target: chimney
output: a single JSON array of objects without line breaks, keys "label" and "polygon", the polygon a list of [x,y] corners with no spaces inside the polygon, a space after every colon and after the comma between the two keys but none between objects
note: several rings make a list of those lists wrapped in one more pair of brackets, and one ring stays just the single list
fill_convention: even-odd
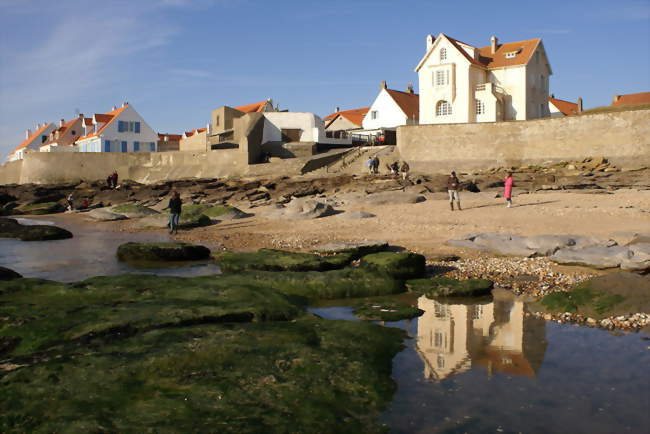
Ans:
[{"label": "chimney", "polygon": [[494,54],[495,54],[498,47],[498,39],[496,36],[492,36],[490,40],[491,49],[491,53]]},{"label": "chimney", "polygon": [[410,94],[414,94],[414,90],[413,85],[412,83],[408,83],[406,90],[406,92]]},{"label": "chimney", "polygon": [[83,113],[79,113],[78,118],[80,119],[84,119],[84,115]]},{"label": "chimney", "polygon": [[430,48],[431,48],[435,40],[434,36],[430,34],[426,36],[426,48],[428,52]]},{"label": "chimney", "polygon": [[122,104],[122,107],[126,107],[128,104],[127,100],[126,102],[125,100]]},{"label": "chimney", "polygon": [[167,142],[169,141],[169,136],[167,135],[164,136],[164,141]]},{"label": "chimney", "polygon": [[555,97],[553,93],[549,96],[554,99],[555,99]]},{"label": "chimney", "polygon": [[577,101],[577,111],[578,113],[582,113],[583,109],[583,101],[581,97],[579,97]]},{"label": "chimney", "polygon": [[112,108],[113,111],[117,109],[117,106],[114,105]]},{"label": "chimney", "polygon": [[385,89],[387,89],[387,83],[384,79],[382,82],[381,80],[380,86],[380,90]]},{"label": "chimney", "polygon": [[65,120],[64,119],[60,119],[59,126],[62,127],[64,126],[65,122]]},{"label": "chimney", "polygon": [[29,139],[29,137],[30,137],[32,133],[30,129],[27,129],[26,132],[25,139]]},{"label": "chimney", "polygon": [[620,96],[621,95],[615,95],[613,96],[612,105],[613,105],[617,102]]},{"label": "chimney", "polygon": [[338,112],[340,111],[340,107],[337,106],[335,112],[339,113]]}]

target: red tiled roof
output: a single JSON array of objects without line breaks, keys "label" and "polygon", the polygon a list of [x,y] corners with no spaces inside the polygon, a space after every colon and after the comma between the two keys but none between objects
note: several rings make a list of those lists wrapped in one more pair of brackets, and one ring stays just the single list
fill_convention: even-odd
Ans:
[{"label": "red tiled roof", "polygon": [[578,114],[578,104],[563,100],[550,97],[549,96],[548,101],[550,102],[562,113],[566,116],[570,116]]},{"label": "red tiled roof", "polygon": [[612,105],[613,106],[635,105],[640,104],[646,104],[650,103],[650,92],[642,92],[640,93],[629,94],[621,95],[615,95]]},{"label": "red tiled roof", "polygon": [[159,140],[164,140],[164,137],[169,137],[167,138],[171,141],[177,141],[181,139],[182,137],[182,135],[178,134],[174,134],[158,133]]},{"label": "red tiled roof", "polygon": [[51,123],[47,123],[41,127],[33,133],[26,139],[17,146],[10,154],[13,154],[22,149],[26,147],[36,138],[41,135],[48,128],[52,125]]},{"label": "red tiled roof", "polygon": [[246,105],[245,105],[234,107],[237,110],[245,113],[262,112],[265,106],[269,101],[267,100],[263,100],[265,101],[262,101]]},{"label": "red tiled roof", "polygon": [[410,119],[419,119],[419,95],[406,92],[398,91],[389,89],[385,89],[389,94],[407,116]]},{"label": "red tiled roof", "polygon": [[187,132],[185,132],[185,136],[188,137],[190,137],[196,133],[201,133],[206,131],[208,129],[206,128],[200,128]]},{"label": "red tiled roof", "polygon": [[361,126],[363,120],[370,107],[366,107],[362,108],[352,109],[341,111],[336,112],[329,115],[324,118],[325,121],[334,120],[337,116],[341,116],[356,125]]},{"label": "red tiled roof", "polygon": [[105,130],[107,126],[111,124],[116,117],[130,105],[125,103],[125,105],[109,112],[105,114],[95,114],[94,119],[98,122],[103,122],[104,124],[99,130],[93,133],[84,136],[79,138],[78,140],[82,140],[93,137],[98,136]]},{"label": "red tiled roof", "polygon": [[[479,47],[479,60],[488,68],[495,68],[527,64],[541,41],[541,39],[537,38],[523,41],[505,43],[498,45],[495,53],[491,54],[491,46]],[[511,52],[518,52],[513,58],[506,58],[505,54]]]},{"label": "red tiled roof", "polygon": [[[60,138],[78,119],[79,118],[75,118],[73,119],[68,121],[64,123],[64,125],[54,130],[50,133],[50,137],[53,137],[54,132],[58,132]],[[41,145],[41,147],[44,146],[57,142],[59,140],[56,138],[51,138]]]}]

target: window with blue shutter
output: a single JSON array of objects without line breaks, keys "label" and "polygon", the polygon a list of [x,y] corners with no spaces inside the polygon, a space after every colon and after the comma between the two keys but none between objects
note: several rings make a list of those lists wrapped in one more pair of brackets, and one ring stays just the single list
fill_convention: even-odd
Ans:
[{"label": "window with blue shutter", "polygon": [[150,152],[155,152],[155,142],[150,142],[149,144]]},{"label": "window with blue shutter", "polygon": [[134,141],[133,146],[133,148],[134,152],[138,152],[140,149],[140,142],[138,141]]},{"label": "window with blue shutter", "polygon": [[135,122],[135,131],[133,132],[137,133],[140,133],[140,122]]},{"label": "window with blue shutter", "polygon": [[121,144],[121,152],[125,153],[126,151],[127,153],[127,143],[126,141],[122,141]]},{"label": "window with blue shutter", "polygon": [[111,152],[110,141],[111,140],[106,140],[105,143],[104,148],[104,152]]},{"label": "window with blue shutter", "polygon": [[124,122],[120,120],[118,120],[118,132],[124,132]]}]

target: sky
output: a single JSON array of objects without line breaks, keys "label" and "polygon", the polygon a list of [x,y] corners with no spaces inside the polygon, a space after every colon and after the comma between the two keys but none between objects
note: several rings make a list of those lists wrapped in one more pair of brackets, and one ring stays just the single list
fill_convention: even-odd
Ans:
[{"label": "sky", "polygon": [[541,37],[551,64],[550,90],[556,97],[573,101],[582,96],[585,108],[611,104],[612,95],[650,91],[650,0],[449,1],[313,0],[0,0],[0,160],[24,139],[25,130],[39,123],[73,119],[78,111],[87,115],[106,112],[128,100],[154,130],[166,133],[180,133],[207,125],[211,110],[224,105],[237,106],[271,98],[280,108],[326,115],[336,110],[370,106],[377,94],[381,80],[386,80],[390,89],[404,90],[410,81],[418,86],[415,68],[425,51],[427,34],[443,33],[475,46],[487,46],[493,34],[503,43]]}]

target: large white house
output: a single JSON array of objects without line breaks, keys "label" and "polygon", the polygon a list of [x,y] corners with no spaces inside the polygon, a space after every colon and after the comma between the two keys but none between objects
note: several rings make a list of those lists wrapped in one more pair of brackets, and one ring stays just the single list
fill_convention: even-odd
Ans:
[{"label": "large white house", "polygon": [[84,135],[76,141],[77,152],[157,152],[158,135],[143,119],[130,104],[124,102],[122,106],[104,114],[94,114],[91,122],[84,122]]},{"label": "large white house", "polygon": [[426,39],[426,53],[415,69],[419,77],[419,124],[490,122],[506,120],[523,120],[549,117],[548,97],[549,91],[549,78],[552,72],[541,38],[500,44],[497,38],[493,36],[488,46],[475,47],[441,33],[436,37],[428,35]]},{"label": "large white house", "polygon": [[33,133],[30,129],[26,130],[26,136],[24,141],[22,142],[8,155],[7,160],[9,162],[23,159],[25,152],[39,151],[39,147],[48,140],[50,133],[55,130],[56,125],[52,123],[44,123],[38,125]]}]

